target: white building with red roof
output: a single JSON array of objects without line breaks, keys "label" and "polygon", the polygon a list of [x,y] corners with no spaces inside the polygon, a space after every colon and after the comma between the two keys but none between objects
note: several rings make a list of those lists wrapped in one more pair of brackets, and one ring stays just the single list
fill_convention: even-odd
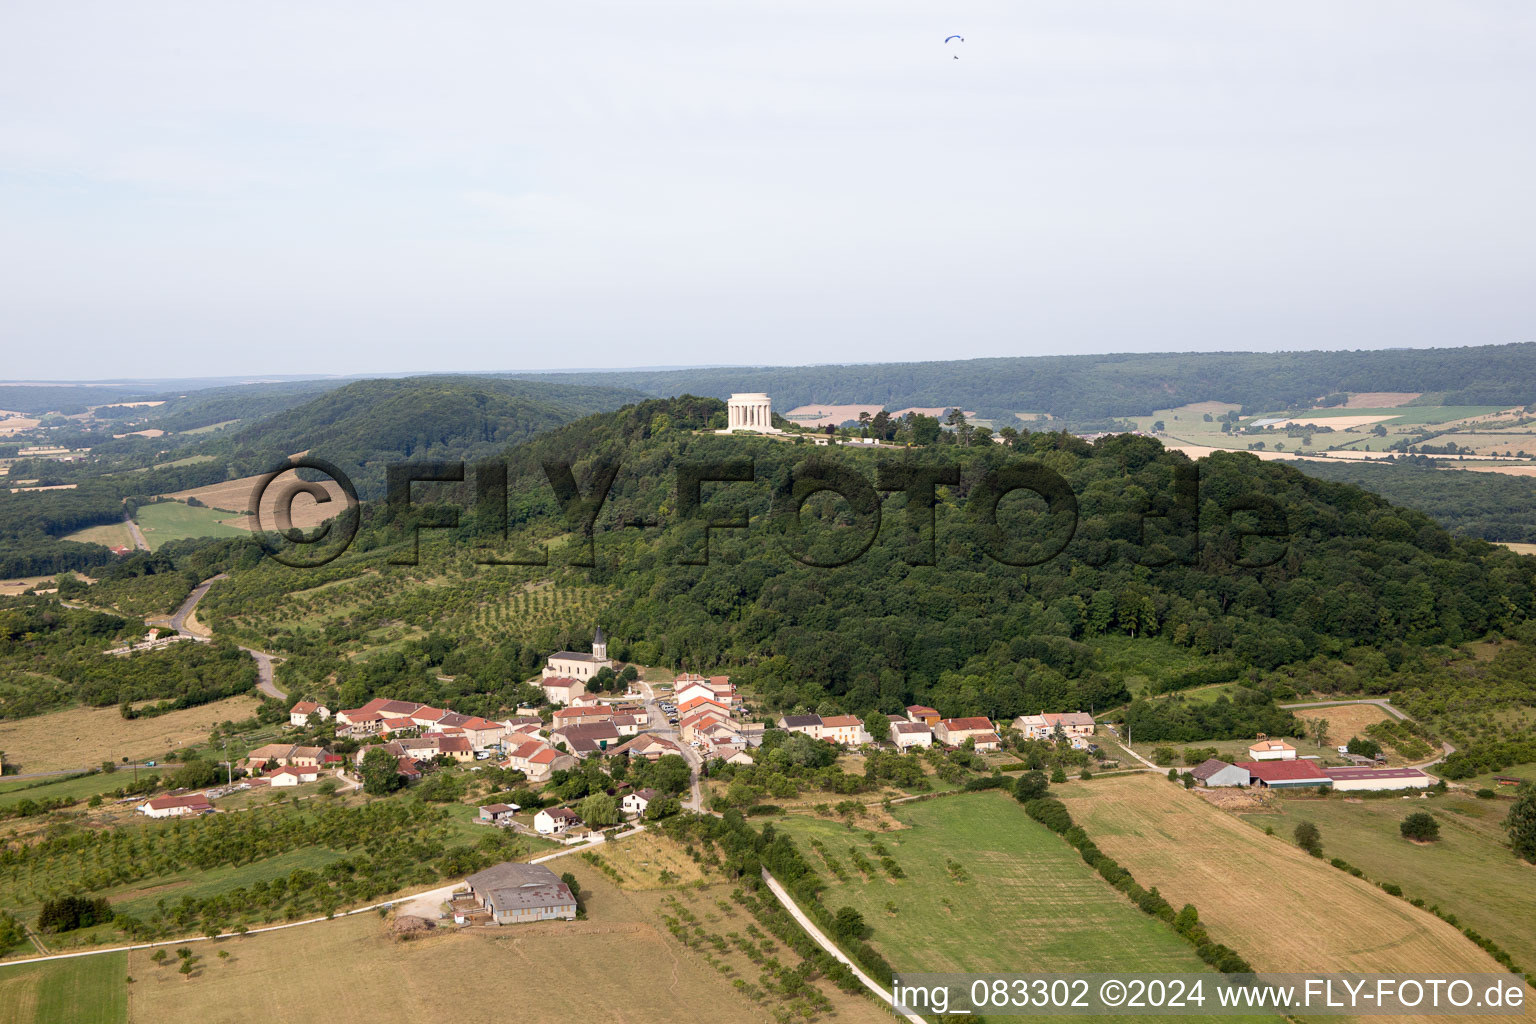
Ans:
[{"label": "white building with red roof", "polygon": [[215,808],[203,793],[175,796],[163,796],[149,800],[139,806],[138,810],[147,816],[154,819],[195,815],[210,812]]}]

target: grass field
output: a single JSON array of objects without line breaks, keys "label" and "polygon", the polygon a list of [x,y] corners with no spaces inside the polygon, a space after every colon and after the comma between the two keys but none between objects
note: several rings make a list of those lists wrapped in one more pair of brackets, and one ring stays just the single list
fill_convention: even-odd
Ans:
[{"label": "grass field", "polygon": [[180,502],[160,502],[140,507],[134,517],[152,551],[166,543],[194,537],[233,537],[248,536],[247,532],[221,522],[229,516],[212,508],[196,508]]},{"label": "grass field", "polygon": [[6,808],[28,798],[36,800],[65,797],[83,801],[94,794],[113,791],[123,786],[133,778],[130,771],[68,777],[52,782],[38,779],[22,780],[9,780],[0,785],[0,808]]},{"label": "grass field", "polygon": [[[1339,794],[1324,800],[1280,798],[1275,804],[1281,813],[1244,815],[1254,825],[1272,825],[1279,835],[1290,836],[1298,822],[1311,821],[1320,828],[1326,855],[1340,857],[1365,871],[1373,881],[1398,883],[1409,897],[1420,897],[1455,914],[1466,925],[1495,939],[1528,972],[1536,969],[1536,866],[1517,860],[1508,849],[1502,823],[1512,802],[1508,799],[1480,800],[1468,795],[1451,793],[1428,800],[1348,799]],[[1430,844],[1414,844],[1400,837],[1399,824],[1409,812],[1429,810],[1441,825],[1441,840]]]},{"label": "grass field", "polygon": [[7,763],[16,763],[22,772],[45,771],[98,765],[104,760],[120,761],[123,756],[137,759],[162,757],[167,751],[206,741],[211,726],[226,720],[242,720],[253,715],[259,703],[255,698],[241,696],[155,717],[125,720],[116,707],[102,708],[78,707],[34,717],[0,722],[0,750],[5,751]]},{"label": "grass field", "polygon": [[60,539],[76,542],[101,544],[110,547],[125,547],[133,550],[135,543],[126,523],[117,522],[84,528],[64,536]]},{"label": "grass field", "polygon": [[[1123,896],[1096,875],[1062,839],[1029,818],[1013,798],[995,792],[920,801],[896,808],[895,815],[908,827],[881,833],[852,829],[831,821],[791,815],[774,824],[795,837],[803,852],[830,884],[822,899],[831,909],[847,905],[859,910],[874,929],[873,943],[898,970],[933,972],[1123,970],[1153,972],[1203,971],[1193,949],[1162,923],[1141,913]],[[883,844],[908,877],[894,881],[881,870],[871,842]],[[841,883],[809,841],[816,839],[845,868],[850,880]],[[868,877],[856,868],[850,846],[877,865],[875,878]],[[949,868],[950,861],[962,864],[966,877],[961,881]]]},{"label": "grass field", "polygon": [[1279,835],[1273,837],[1209,805],[1199,796],[1147,773],[1059,787],[1070,812],[1104,851],[1130,870],[1143,886],[1156,886],[1174,906],[1193,901],[1214,938],[1234,948],[1258,969],[1278,972],[1315,970],[1399,973],[1439,971],[1498,972],[1497,964],[1447,923],[1307,854]]},{"label": "grass field", "polygon": [[128,992],[126,976],[128,954],[115,953],[43,964],[0,967],[0,1024],[120,1024],[127,1020]]}]

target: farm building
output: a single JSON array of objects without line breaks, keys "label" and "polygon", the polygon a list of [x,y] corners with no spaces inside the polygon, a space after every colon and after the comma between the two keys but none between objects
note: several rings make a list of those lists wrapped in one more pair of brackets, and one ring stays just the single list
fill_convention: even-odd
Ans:
[{"label": "farm building", "polygon": [[496,824],[510,823],[516,811],[520,809],[519,805],[502,803],[479,806],[479,820]]},{"label": "farm building", "polygon": [[1193,768],[1189,772],[1200,784],[1209,788],[1230,787],[1246,787],[1250,782],[1250,774],[1247,769],[1212,757]]},{"label": "farm building", "polygon": [[1333,783],[1333,789],[1340,791],[1397,790],[1410,789],[1427,789],[1434,782],[1429,775],[1417,768],[1340,767],[1323,769]]},{"label": "farm building", "polygon": [[1301,788],[1311,786],[1329,786],[1332,781],[1323,769],[1310,760],[1261,761],[1239,762],[1234,767],[1247,770],[1253,784],[1262,788]]},{"label": "farm building", "polygon": [[1280,740],[1261,739],[1247,749],[1253,761],[1290,761],[1296,759],[1296,748]]},{"label": "farm building", "polygon": [[781,716],[777,723],[779,728],[787,731],[805,733],[814,737],[818,736],[822,721],[821,717],[816,714],[808,714],[804,715],[791,715]]},{"label": "farm building", "polygon": [[551,871],[543,866],[516,862],[506,862],[469,876],[466,880],[471,892],[496,924],[501,925],[531,921],[563,919],[572,921],[576,915],[576,900],[569,888]]}]

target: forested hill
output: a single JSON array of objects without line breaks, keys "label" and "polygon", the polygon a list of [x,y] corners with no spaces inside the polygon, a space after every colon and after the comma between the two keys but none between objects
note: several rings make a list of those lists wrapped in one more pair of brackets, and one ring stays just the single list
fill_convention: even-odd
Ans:
[{"label": "forested hill", "polygon": [[[542,465],[568,457],[584,490],[603,460],[620,464],[595,530],[595,568],[569,570],[618,594],[602,623],[617,650],[639,660],[700,670],[742,666],[770,700],[827,698],[849,708],[895,708],[915,697],[956,714],[1007,715],[1046,708],[1103,707],[1125,696],[1125,672],[1106,672],[1099,650],[1107,637],[1149,641],[1146,657],[1184,657],[1192,680],[1229,679],[1320,656],[1404,660],[1435,645],[1457,644],[1536,616],[1536,562],[1477,541],[1453,537],[1429,518],[1353,486],[1322,481],[1244,453],[1218,454],[1199,463],[1198,545],[1172,496],[1175,470],[1192,464],[1149,438],[1121,435],[1089,443],[1062,433],[1024,434],[1012,450],[997,445],[880,451],[698,433],[722,407],[715,399],[653,401],[575,422],[510,451],[512,522],[527,533],[552,538],[568,529]],[[802,535],[777,533],[769,515],[772,493],[819,462],[823,476],[842,470],[874,484],[879,469],[957,466],[961,483],[938,489],[933,565],[919,566],[926,544],[909,530],[903,491],[880,499],[881,525],[867,552],[868,516],[825,493],[807,503]],[[1033,461],[1064,477],[1078,498],[1079,524],[1062,554],[1029,569],[1003,564],[986,553],[991,543],[1016,561],[1048,547],[1041,502],[1020,492],[1000,502],[1002,534],[991,538],[973,517],[988,470]],[[755,482],[703,484],[703,514],[714,519],[750,516],[750,528],[711,530],[705,566],[703,529],[679,522],[678,467],[752,459]],[[1271,501],[1289,537],[1284,548],[1236,534],[1256,516],[1239,506]],[[816,562],[848,561],[836,569],[801,564],[786,547]],[[1137,512],[1148,507],[1171,514],[1144,525]],[[1266,568],[1241,568],[1240,560],[1274,559]],[[580,544],[556,548],[567,558]]]},{"label": "forested hill", "polygon": [[568,373],[541,378],[634,389],[659,398],[689,393],[724,398],[733,392],[767,391],[780,412],[806,404],[881,403],[887,408],[962,406],[989,418],[1034,411],[1076,421],[1145,414],[1191,402],[1211,400],[1238,403],[1251,413],[1304,405],[1331,393],[1389,391],[1435,393],[1447,405],[1516,405],[1536,401],[1536,342],[1495,346],[1408,350],[1122,354],[996,358],[949,361],[786,367],[752,367]]},{"label": "forested hill", "polygon": [[1292,464],[1307,475],[1359,485],[1399,504],[1425,512],[1456,535],[1502,542],[1536,543],[1536,479],[1498,473],[1439,468],[1416,461],[1368,464],[1299,460]]},{"label": "forested hill", "polygon": [[364,498],[383,495],[384,469],[391,461],[476,460],[589,414],[618,407],[642,397],[637,392],[554,381],[530,381],[461,376],[358,380],[209,444],[209,451],[222,451],[253,472],[263,471],[288,455],[305,450],[352,473]]},{"label": "forested hill", "polygon": [[[113,557],[105,547],[57,539],[83,527],[116,521],[140,499],[266,472],[289,455],[305,450],[340,467],[353,479],[363,499],[383,497],[387,464],[410,460],[473,460],[498,453],[539,433],[600,410],[615,408],[639,397],[633,393],[576,384],[462,377],[360,380],[328,392],[228,435],[218,435],[175,449],[176,462],[159,465],[166,456],[153,452],[153,441],[138,439],[119,456],[103,444],[103,462],[65,465],[41,461],[13,466],[17,475],[50,474],[49,481],[74,483],[75,490],[25,494],[0,493],[0,577],[39,575],[103,564]],[[236,388],[227,399],[241,408],[246,400]],[[202,415],[233,418],[204,406]]]}]

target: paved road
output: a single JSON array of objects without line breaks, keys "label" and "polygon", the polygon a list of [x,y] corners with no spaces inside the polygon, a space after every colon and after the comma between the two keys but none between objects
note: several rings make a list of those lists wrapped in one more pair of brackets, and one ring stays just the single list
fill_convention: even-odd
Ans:
[{"label": "paved road", "polygon": [[[228,578],[227,574],[220,573],[200,583],[171,617],[170,624],[179,634],[197,639],[204,640],[211,638],[211,632],[195,633],[186,626],[187,620],[215,582]],[[240,649],[251,655],[258,668],[258,689],[267,696],[279,700],[287,700],[287,694],[275,686],[274,662],[281,659],[265,652],[240,645]]]},{"label": "paved road", "polygon": [[228,578],[226,574],[221,573],[204,581],[194,588],[187,598],[171,617],[170,624],[179,634],[197,639],[207,639],[207,636],[195,633],[187,628],[186,622],[200,601],[206,594],[214,582]]},{"label": "paved road", "polygon": [[[880,998],[888,1008],[892,1005],[891,994],[874,981],[857,966],[808,918],[774,877],[764,868],[761,875],[772,893],[808,934],[826,951],[850,969],[857,979]],[[910,1013],[896,1015],[915,1024],[926,1024],[922,1017]]]},{"label": "paved road", "polygon": [[240,649],[251,655],[256,662],[258,669],[258,689],[268,696],[280,700],[287,700],[287,695],[276,687],[274,681],[274,657],[268,653],[241,646]]},{"label": "paved road", "polygon": [[1374,699],[1341,700],[1282,704],[1277,706],[1283,709],[1301,709],[1327,707],[1345,705],[1357,705],[1368,704],[1378,706],[1396,718],[1406,721],[1411,721],[1410,716],[1394,707],[1388,698]]},{"label": "paved road", "polygon": [[659,706],[655,692],[649,683],[642,680],[637,683],[644,697],[648,716],[648,724],[645,731],[671,741],[680,748],[691,769],[690,796],[680,804],[684,810],[705,813],[700,780],[704,760],[691,746],[683,741],[677,729],[667,719],[665,711]]},{"label": "paved road", "polygon": [[140,550],[149,551],[149,546],[140,529],[129,514],[125,512],[124,521],[129,530],[135,545]]}]

